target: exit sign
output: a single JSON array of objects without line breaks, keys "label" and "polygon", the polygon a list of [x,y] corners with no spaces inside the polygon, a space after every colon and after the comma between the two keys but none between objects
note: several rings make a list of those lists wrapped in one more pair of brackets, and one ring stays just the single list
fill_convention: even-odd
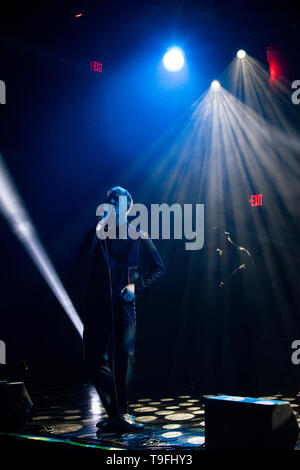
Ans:
[{"label": "exit sign", "polygon": [[252,195],[249,200],[250,204],[254,207],[257,206],[261,206],[263,205],[262,200],[263,195],[262,194],[258,194],[256,195]]},{"label": "exit sign", "polygon": [[96,61],[90,61],[90,70],[93,71],[98,72],[102,72],[102,66],[103,64]]}]

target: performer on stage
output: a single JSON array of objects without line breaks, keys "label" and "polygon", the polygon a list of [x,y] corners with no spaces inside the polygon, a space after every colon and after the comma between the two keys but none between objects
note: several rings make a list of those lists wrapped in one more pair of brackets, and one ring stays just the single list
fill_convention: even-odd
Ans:
[{"label": "performer on stage", "polygon": [[[80,250],[82,254],[89,252],[90,268],[86,302],[86,316],[84,324],[84,342],[85,358],[89,373],[108,415],[108,419],[106,429],[128,432],[137,431],[143,428],[142,424],[136,424],[135,417],[128,412],[128,393],[133,373],[136,326],[135,292],[147,287],[164,274],[164,266],[161,258],[153,243],[146,233],[140,232],[140,237],[136,239],[122,238],[119,234],[123,224],[128,224],[127,217],[133,202],[132,198],[128,191],[119,185],[110,189],[107,193],[107,202],[115,208],[116,216],[116,238],[100,239],[96,234],[101,227],[102,219],[98,219],[90,230]],[[120,196],[127,196],[127,211],[120,215]],[[101,422],[97,427],[101,428]]]}]

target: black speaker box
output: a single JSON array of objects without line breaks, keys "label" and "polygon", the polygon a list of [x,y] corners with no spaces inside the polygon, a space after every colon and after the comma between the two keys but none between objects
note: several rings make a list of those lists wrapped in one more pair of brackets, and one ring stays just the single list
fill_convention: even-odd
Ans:
[{"label": "black speaker box", "polygon": [[10,432],[23,430],[26,426],[30,419],[31,411],[33,404],[23,382],[18,382],[0,381],[0,431],[5,431]]},{"label": "black speaker box", "polygon": [[274,400],[267,400],[244,397],[238,397],[222,395],[205,397],[205,448],[208,450],[286,450],[294,448],[298,438],[299,432],[299,427],[295,416],[290,406],[289,402]]}]

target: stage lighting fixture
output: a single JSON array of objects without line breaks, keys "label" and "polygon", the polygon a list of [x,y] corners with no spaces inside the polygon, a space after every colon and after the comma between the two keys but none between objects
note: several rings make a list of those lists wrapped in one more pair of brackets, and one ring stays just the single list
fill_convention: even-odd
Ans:
[{"label": "stage lighting fixture", "polygon": [[211,83],[211,87],[215,90],[216,90],[220,88],[220,83],[216,80],[215,80]]},{"label": "stage lighting fixture", "polygon": [[168,50],[164,56],[163,61],[163,63],[165,67],[168,71],[174,72],[178,71],[183,67],[184,63],[184,57],[183,53],[181,49],[177,47],[172,47],[172,48]]},{"label": "stage lighting fixture", "polygon": [[243,50],[239,50],[237,53],[237,57],[240,59],[244,59],[246,56],[246,52]]}]

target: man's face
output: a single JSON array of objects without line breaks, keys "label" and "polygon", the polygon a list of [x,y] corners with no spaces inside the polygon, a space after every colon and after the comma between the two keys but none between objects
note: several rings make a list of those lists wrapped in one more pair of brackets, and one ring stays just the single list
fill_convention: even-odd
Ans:
[{"label": "man's face", "polygon": [[129,211],[128,209],[127,211],[127,197],[125,196],[120,196],[122,197],[117,196],[113,196],[110,200],[109,198],[109,203],[114,206],[115,210],[116,218],[116,224],[118,225],[126,222],[127,220],[127,215]]}]

